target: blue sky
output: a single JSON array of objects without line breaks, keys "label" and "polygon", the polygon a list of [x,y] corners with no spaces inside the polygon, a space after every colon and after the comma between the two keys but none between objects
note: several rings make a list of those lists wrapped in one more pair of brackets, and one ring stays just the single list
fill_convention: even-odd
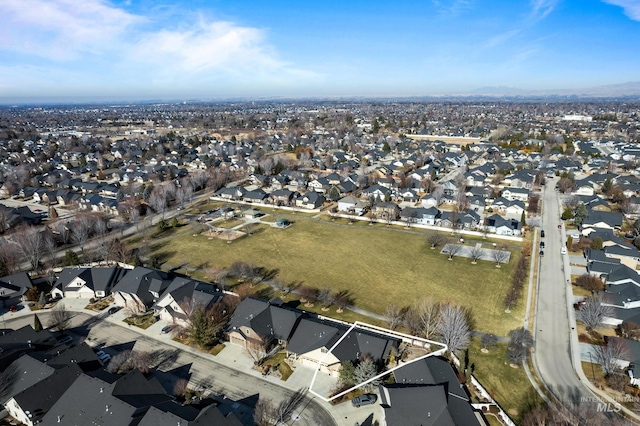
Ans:
[{"label": "blue sky", "polygon": [[503,86],[528,90],[573,89],[640,80],[640,0],[511,0],[335,1],[193,0],[187,1],[139,0],[1,0],[0,5],[0,99],[23,100],[40,99],[203,99],[244,97],[414,96],[465,93],[486,86]]}]

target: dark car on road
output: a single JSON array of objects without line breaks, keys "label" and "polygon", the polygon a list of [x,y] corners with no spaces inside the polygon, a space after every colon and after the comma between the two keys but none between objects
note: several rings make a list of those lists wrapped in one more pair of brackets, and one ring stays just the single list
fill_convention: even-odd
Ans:
[{"label": "dark car on road", "polygon": [[374,394],[365,394],[360,396],[353,398],[351,402],[354,407],[359,407],[365,405],[369,405],[374,404],[377,400],[377,396]]},{"label": "dark car on road", "polygon": [[108,314],[111,315],[119,311],[120,307],[112,307],[108,310]]},{"label": "dark car on road", "polygon": [[545,231],[543,230],[541,230],[541,235],[540,233],[541,238],[544,238],[545,236]]}]

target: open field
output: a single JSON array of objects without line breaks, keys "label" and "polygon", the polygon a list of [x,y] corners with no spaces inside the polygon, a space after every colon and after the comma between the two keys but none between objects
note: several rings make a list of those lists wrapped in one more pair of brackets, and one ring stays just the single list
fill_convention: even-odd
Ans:
[{"label": "open field", "polygon": [[469,259],[456,258],[450,262],[436,250],[428,248],[423,235],[388,229],[384,226],[356,227],[302,219],[293,216],[294,224],[286,230],[263,227],[256,233],[229,244],[225,241],[209,240],[204,236],[193,236],[189,233],[180,234],[170,239],[170,243],[156,245],[152,254],[158,256],[169,265],[180,265],[187,257],[190,267],[206,264],[210,267],[227,268],[234,262],[239,260],[278,271],[277,279],[283,282],[294,281],[317,288],[328,287],[335,291],[348,290],[353,297],[353,303],[361,308],[382,314],[388,304],[406,306],[422,298],[453,302],[471,308],[475,320],[474,329],[504,336],[523,322],[524,300],[509,315],[504,312],[502,301],[509,286],[509,280],[515,260],[501,268],[496,268],[493,263],[482,261],[473,266]]}]

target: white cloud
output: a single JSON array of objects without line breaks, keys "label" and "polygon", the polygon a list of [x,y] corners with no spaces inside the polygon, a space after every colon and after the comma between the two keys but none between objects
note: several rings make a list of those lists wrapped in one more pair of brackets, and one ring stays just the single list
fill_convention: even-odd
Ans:
[{"label": "white cloud", "polygon": [[84,53],[96,53],[108,48],[111,43],[120,39],[129,28],[144,21],[142,17],[134,15],[112,6],[103,0],[1,0],[0,5],[0,13],[3,17],[3,36],[0,40],[0,48],[56,59],[73,59]]},{"label": "white cloud", "polygon": [[264,32],[255,28],[237,26],[229,22],[201,22],[194,25],[194,29],[181,31],[175,30],[165,30],[145,35],[142,39],[132,50],[132,60],[148,63],[165,64],[169,68],[194,73],[224,67],[242,69],[257,65],[271,69],[282,67],[284,63],[276,59],[270,48],[264,42]]},{"label": "white cloud", "polygon": [[624,13],[631,19],[636,21],[640,21],[640,1],[636,0],[602,0],[606,3],[621,7],[624,9]]},{"label": "white cloud", "polygon": [[556,6],[557,6],[558,0],[531,0],[531,5],[532,9],[531,13],[533,20],[539,20],[543,19],[555,10]]},{"label": "white cloud", "polygon": [[[42,64],[41,57],[57,62],[50,68],[63,74],[65,69],[77,78],[80,72],[84,81],[103,85],[106,77],[115,86],[158,88],[235,84],[249,86],[275,84],[304,84],[320,76],[315,73],[299,69],[280,58],[276,50],[266,40],[267,32],[263,29],[240,25],[227,21],[221,21],[194,14],[188,17],[176,13],[176,9],[168,8],[152,9],[149,16],[133,14],[105,0],[0,0],[0,16],[4,17],[0,35],[0,51],[15,53],[4,55],[4,64],[18,70],[25,60]],[[20,77],[16,82],[25,83]]]}]

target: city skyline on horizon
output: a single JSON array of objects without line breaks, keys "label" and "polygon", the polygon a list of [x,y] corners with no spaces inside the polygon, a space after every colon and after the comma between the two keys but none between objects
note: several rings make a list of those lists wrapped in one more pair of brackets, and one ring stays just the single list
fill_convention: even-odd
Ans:
[{"label": "city skyline on horizon", "polygon": [[65,99],[104,100],[274,98],[354,98],[442,96],[484,94],[481,88],[518,94],[574,90],[631,83],[640,87],[640,2],[633,0],[591,0],[585,1],[537,0],[508,3],[470,0],[418,2],[406,0],[392,3],[383,1],[325,2],[321,4],[290,4],[281,0],[267,4],[253,0],[237,5],[215,0],[184,0],[160,5],[151,0],[87,0],[77,5],[72,0],[5,0],[0,5],[6,24],[0,31],[0,99],[12,102]]}]

